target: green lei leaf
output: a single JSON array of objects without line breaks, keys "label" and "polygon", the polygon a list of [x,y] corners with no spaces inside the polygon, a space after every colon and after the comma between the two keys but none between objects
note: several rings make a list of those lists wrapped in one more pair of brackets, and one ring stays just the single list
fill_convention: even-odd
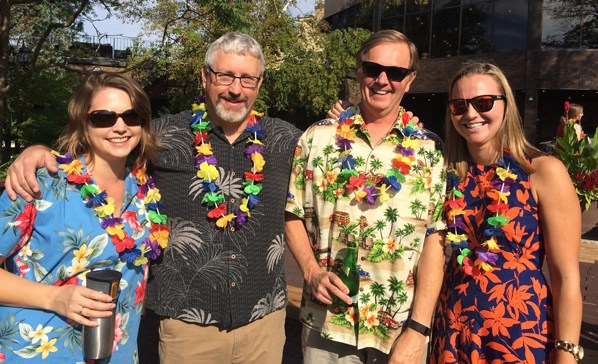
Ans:
[{"label": "green lei leaf", "polygon": [[219,194],[215,192],[209,192],[204,195],[202,202],[207,204],[209,206],[213,206],[218,205],[223,202],[224,196],[221,194]]}]

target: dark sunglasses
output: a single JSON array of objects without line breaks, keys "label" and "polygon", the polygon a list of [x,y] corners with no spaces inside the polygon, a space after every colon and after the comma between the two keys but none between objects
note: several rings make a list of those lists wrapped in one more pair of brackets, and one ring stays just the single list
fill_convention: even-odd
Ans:
[{"label": "dark sunglasses", "polygon": [[413,70],[401,67],[395,66],[384,66],[374,62],[362,61],[362,70],[364,75],[370,77],[374,78],[378,78],[381,73],[385,72],[386,76],[389,80],[394,81],[401,82],[405,77],[413,72]]},{"label": "dark sunglasses", "polygon": [[111,127],[115,125],[119,117],[123,119],[124,123],[128,126],[139,126],[143,124],[142,116],[132,108],[121,113],[117,113],[113,111],[103,110],[97,110],[93,111],[88,114],[88,119],[92,126],[98,128],[102,128]]},{"label": "dark sunglasses", "polygon": [[454,99],[448,101],[448,105],[451,115],[458,116],[467,113],[470,103],[478,113],[482,113],[490,111],[493,107],[495,100],[504,100],[507,98],[502,95],[481,95],[473,98],[467,99],[462,98]]}]

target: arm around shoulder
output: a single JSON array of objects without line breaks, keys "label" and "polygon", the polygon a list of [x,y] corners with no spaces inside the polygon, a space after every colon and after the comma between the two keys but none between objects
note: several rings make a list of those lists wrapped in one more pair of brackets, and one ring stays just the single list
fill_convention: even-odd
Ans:
[{"label": "arm around shoulder", "polygon": [[30,202],[35,198],[41,197],[40,192],[40,188],[36,176],[36,169],[45,167],[51,172],[57,172],[57,168],[54,156],[50,153],[50,148],[44,145],[36,145],[26,148],[8,169],[5,184],[6,192],[10,199],[14,201],[18,195]]}]

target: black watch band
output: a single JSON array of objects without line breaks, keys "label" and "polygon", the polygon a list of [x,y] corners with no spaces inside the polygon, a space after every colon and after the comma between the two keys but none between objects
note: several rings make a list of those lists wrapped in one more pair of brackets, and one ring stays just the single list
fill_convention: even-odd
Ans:
[{"label": "black watch band", "polygon": [[425,336],[429,336],[430,334],[430,328],[429,328],[424,325],[417,322],[412,319],[408,319],[406,323],[406,326],[420,333]]}]

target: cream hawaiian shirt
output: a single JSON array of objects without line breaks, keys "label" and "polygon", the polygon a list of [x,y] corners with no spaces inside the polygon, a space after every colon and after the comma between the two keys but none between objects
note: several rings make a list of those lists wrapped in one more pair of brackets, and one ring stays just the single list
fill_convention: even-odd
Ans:
[{"label": "cream hawaiian shirt", "polygon": [[356,306],[347,308],[334,304],[324,305],[313,298],[308,285],[304,287],[300,319],[307,326],[321,332],[322,337],[362,348],[369,347],[388,353],[410,311],[414,290],[414,275],[425,237],[431,232],[445,228],[441,218],[441,207],[444,199],[446,178],[441,151],[422,129],[409,122],[402,107],[399,116],[393,127],[377,145],[373,146],[361,115],[352,109],[343,114],[340,121],[327,119],[313,125],[301,136],[295,151],[286,210],[304,219],[315,256],[322,269],[337,272],[347,251],[347,242],[357,241],[359,246],[358,261],[360,275],[359,290]]}]

